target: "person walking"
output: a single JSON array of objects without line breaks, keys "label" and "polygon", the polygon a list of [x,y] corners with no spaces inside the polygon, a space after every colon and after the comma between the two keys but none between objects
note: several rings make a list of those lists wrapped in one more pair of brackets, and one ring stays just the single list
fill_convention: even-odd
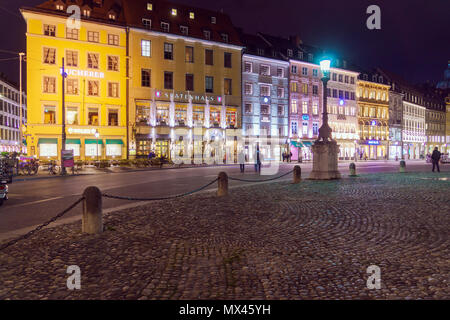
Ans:
[{"label": "person walking", "polygon": [[243,151],[244,150],[241,150],[238,155],[238,162],[240,166],[240,172],[243,173],[244,173],[245,169],[245,155]]},{"label": "person walking", "polygon": [[437,171],[440,172],[439,163],[441,157],[441,153],[439,151],[437,146],[434,150],[431,157],[432,163],[432,172],[436,171],[435,170],[435,167],[437,167]]},{"label": "person walking", "polygon": [[290,164],[292,156],[292,152],[289,152],[288,159]]},{"label": "person walking", "polygon": [[255,172],[260,172],[261,170],[261,164],[260,151],[258,147],[256,151],[255,162],[256,160],[255,165]]}]

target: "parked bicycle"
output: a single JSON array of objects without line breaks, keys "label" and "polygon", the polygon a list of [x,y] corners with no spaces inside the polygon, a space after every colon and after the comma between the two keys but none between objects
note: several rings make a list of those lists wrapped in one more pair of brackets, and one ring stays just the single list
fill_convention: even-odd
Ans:
[{"label": "parked bicycle", "polygon": [[57,164],[56,166],[56,162],[52,160],[48,165],[48,169],[47,169],[49,174],[55,175],[60,173],[60,168]]},{"label": "parked bicycle", "polygon": [[39,169],[39,164],[37,160],[33,159],[31,159],[30,162],[24,162],[20,163],[19,168],[20,171],[22,175],[35,175],[38,173]]}]

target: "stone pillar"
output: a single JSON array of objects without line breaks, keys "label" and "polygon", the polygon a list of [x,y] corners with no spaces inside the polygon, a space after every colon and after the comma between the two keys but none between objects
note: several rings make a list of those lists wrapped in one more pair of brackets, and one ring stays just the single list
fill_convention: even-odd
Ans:
[{"label": "stone pillar", "polygon": [[228,195],[228,175],[224,172],[220,172],[218,178],[218,187],[217,196],[221,197],[224,196]]},{"label": "stone pillar", "polygon": [[400,163],[399,171],[400,173],[404,173],[406,168],[406,162],[403,160],[401,160]]},{"label": "stone pillar", "polygon": [[350,163],[349,168],[350,173],[349,176],[356,176],[356,167],[355,163]]},{"label": "stone pillar", "polygon": [[301,167],[299,165],[295,165],[297,166],[294,166],[293,175],[293,183],[296,184],[300,183],[301,179]]},{"label": "stone pillar", "polygon": [[91,186],[85,189],[83,195],[85,199],[83,203],[82,229],[83,233],[95,234],[103,232],[102,211],[102,195],[100,190],[96,187]]},{"label": "stone pillar", "polygon": [[337,145],[336,141],[332,140],[333,141],[316,141],[312,147],[313,157],[313,169],[308,179],[317,180],[321,180],[340,179],[341,175],[338,169],[338,163],[339,145]]}]

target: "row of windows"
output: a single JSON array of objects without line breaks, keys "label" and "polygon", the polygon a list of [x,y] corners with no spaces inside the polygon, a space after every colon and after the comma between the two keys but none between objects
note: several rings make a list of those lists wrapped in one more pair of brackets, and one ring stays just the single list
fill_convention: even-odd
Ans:
[{"label": "row of windows", "polygon": [[336,98],[350,100],[355,100],[355,93],[353,92],[328,88],[327,89],[327,97],[331,97]]},{"label": "row of windows", "polygon": [[[11,115],[20,116],[20,107],[9,103],[5,101],[0,99],[0,111],[2,111],[11,114]],[[22,109],[22,115],[26,115],[26,107],[23,106]]]},{"label": "row of windows", "polygon": [[[144,57],[152,57],[152,49],[151,51],[152,46],[150,40],[141,40],[141,55]],[[165,60],[174,60],[174,44],[170,43],[164,43],[164,50],[163,55]],[[204,49],[205,57],[204,61],[205,65],[214,65],[214,51],[211,49]],[[194,63],[194,47],[190,46],[185,46],[185,62],[190,63]],[[228,52],[224,52],[224,68],[232,68],[232,54]]]},{"label": "row of windows", "polygon": [[[292,121],[291,124],[291,134],[294,135],[298,135],[298,122],[296,121]],[[302,135],[308,135],[309,131],[309,124],[307,121],[303,121],[302,124]],[[314,135],[318,135],[318,133],[319,123],[315,122],[312,125],[312,134]]]},{"label": "row of windows", "polygon": [[[310,75],[309,74],[309,68],[305,67],[302,67],[301,70],[301,75],[306,76]],[[291,68],[291,73],[296,74],[298,73],[298,66],[296,65],[292,65]],[[314,77],[318,77],[319,73],[318,74],[318,69],[314,69],[316,68],[312,69],[312,74]]]},{"label": "row of windows", "polygon": [[[306,94],[308,94],[309,90],[309,85],[305,83],[304,82],[301,86],[301,93]],[[291,92],[295,93],[298,92],[298,82],[293,81],[292,83],[291,81]],[[319,93],[319,89],[317,85],[313,85],[311,86],[312,90],[312,94],[314,95],[318,95]]]},{"label": "row of windows", "polygon": [[18,141],[19,139],[19,132],[14,130],[6,129],[2,129],[4,128],[0,129],[0,140]]},{"label": "row of windows", "polygon": [[19,120],[5,115],[0,115],[0,125],[2,126],[6,126],[12,128],[19,128]]},{"label": "row of windows", "polygon": [[[79,56],[78,51],[70,50],[66,50],[65,65],[68,67],[81,67],[79,61]],[[43,47],[43,63],[48,64],[56,64],[56,48]],[[99,69],[100,58],[100,54],[96,53],[88,52],[87,55],[87,63],[86,67],[90,69]],[[107,55],[107,71],[119,71],[119,57],[117,56]]]},{"label": "row of windows", "polygon": [[[270,85],[266,85],[261,84],[259,87],[260,96],[264,96],[269,97],[271,96],[271,87]],[[244,85],[244,91],[245,95],[253,95],[254,91],[253,88],[254,88],[254,84],[250,82],[245,82]],[[278,87],[276,88],[277,92],[277,97],[280,98],[284,98],[285,96],[285,91],[283,87]]]},{"label": "row of windows", "polygon": [[[12,90],[7,87],[0,84],[0,99],[2,96],[7,98],[18,103],[20,102],[20,95],[18,91]],[[24,94],[23,97],[23,103],[26,104],[26,98]]]},{"label": "row of windows", "polygon": [[[299,112],[298,103],[296,99],[292,99],[291,102],[291,114],[298,114]],[[310,112],[309,107],[310,103],[307,101],[302,101],[301,106],[301,113],[304,114],[309,114]],[[312,110],[311,110],[313,115],[318,115],[319,113],[319,102],[317,101],[313,101],[312,104]]]},{"label": "row of windows", "polygon": [[[277,66],[276,71],[277,72],[272,75],[270,65],[264,64],[260,64],[259,67],[259,73],[260,75],[269,76],[274,76],[279,77],[281,78],[285,76],[285,69],[283,68],[278,67]],[[251,62],[246,61],[245,63],[244,61],[244,72],[249,73],[254,73],[254,64]]]},{"label": "row of windows", "polygon": [[[56,94],[57,81],[56,77],[44,76],[43,79],[42,92],[49,94]],[[87,88],[85,88],[87,96],[100,96],[100,80],[87,80],[86,82]],[[75,95],[79,95],[80,91],[79,86],[79,79],[70,79],[70,78],[66,80],[65,89],[66,87],[66,94]],[[115,82],[108,82],[107,87],[107,91],[108,97],[119,98],[119,83]]]},{"label": "row of windows", "polygon": [[405,104],[404,108],[404,112],[408,115],[412,115],[421,117],[425,117],[425,109],[419,108]]},{"label": "row of windows", "polygon": [[382,92],[381,94],[381,91],[365,89],[363,91],[363,88],[359,88],[358,91],[358,98],[364,98],[368,99],[384,101],[388,101],[388,94],[385,93],[387,92]]},{"label": "row of windows", "polygon": [[355,84],[355,77],[346,75],[344,76],[343,74],[331,73],[331,80],[346,83]]},{"label": "row of windows", "polygon": [[[172,8],[170,12],[171,15],[173,16],[177,16],[179,13],[178,9],[174,8]],[[153,3],[149,2],[147,4],[147,11],[152,11],[154,10]],[[191,20],[194,20],[195,18],[195,14],[193,11],[189,11],[189,15],[188,15]],[[217,23],[217,19],[214,15],[210,17],[212,25]]]},{"label": "row of windows", "polygon": [[356,116],[356,107],[341,106],[333,105],[328,105],[327,107],[329,115],[330,114],[341,115]]},{"label": "row of windows", "polygon": [[[269,105],[261,104],[260,107],[260,114],[263,115],[270,115],[271,113],[271,106]],[[244,106],[244,113],[247,114],[253,114],[255,111],[252,104],[250,103],[245,103]],[[285,114],[285,107],[282,105],[278,105],[276,111],[277,109],[277,115],[280,116],[284,116]]]},{"label": "row of windows", "polygon": [[[68,106],[66,109],[66,124],[73,125],[80,125],[80,116],[78,107],[74,107]],[[99,113],[99,108],[93,107],[89,107],[85,115],[86,117],[86,121],[88,125],[97,126],[101,124]],[[43,112],[44,124],[56,124],[56,106],[52,105],[45,105]],[[110,126],[119,126],[119,113],[118,109],[108,109],[106,125]]]},{"label": "row of windows", "polygon": [[386,108],[366,107],[360,107],[359,110],[360,116],[363,117],[367,117],[384,119],[388,119],[388,109]]},{"label": "row of windows", "polygon": [[[86,35],[87,41],[96,43],[100,43],[100,33],[97,31],[86,31]],[[80,30],[73,28],[66,28],[66,38],[73,40],[79,40],[79,36]],[[56,37],[56,25],[50,25],[44,24],[44,32],[43,30],[44,35],[52,37]],[[108,34],[108,44],[118,46],[119,44],[119,35],[115,34]]]}]

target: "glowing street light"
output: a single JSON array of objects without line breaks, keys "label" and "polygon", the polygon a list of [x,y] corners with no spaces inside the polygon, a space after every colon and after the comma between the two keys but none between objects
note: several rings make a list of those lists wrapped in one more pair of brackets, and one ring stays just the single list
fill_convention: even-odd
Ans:
[{"label": "glowing street light", "polygon": [[320,61],[320,66],[323,76],[321,79],[323,83],[323,119],[321,128],[319,130],[319,135],[317,141],[323,140],[324,142],[332,140],[332,130],[329,126],[328,122],[327,101],[327,84],[330,78],[329,76],[330,70],[331,60],[327,59],[323,59],[325,60]]}]

